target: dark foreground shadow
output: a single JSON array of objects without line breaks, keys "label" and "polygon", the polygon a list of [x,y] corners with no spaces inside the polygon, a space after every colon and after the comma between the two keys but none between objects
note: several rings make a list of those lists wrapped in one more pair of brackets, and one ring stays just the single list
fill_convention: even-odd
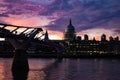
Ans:
[{"label": "dark foreground shadow", "polygon": [[29,70],[29,66],[28,61],[26,54],[27,53],[23,50],[17,50],[15,54],[14,55],[12,66],[12,70],[13,80],[27,80],[27,78]]},{"label": "dark foreground shadow", "polygon": [[27,80],[28,76],[28,71],[13,71],[12,70],[13,80]]}]

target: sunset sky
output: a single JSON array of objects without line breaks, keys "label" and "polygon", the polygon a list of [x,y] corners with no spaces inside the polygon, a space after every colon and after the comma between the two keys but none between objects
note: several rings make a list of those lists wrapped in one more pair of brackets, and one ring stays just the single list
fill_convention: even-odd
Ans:
[{"label": "sunset sky", "polygon": [[63,37],[63,33],[69,22],[70,17],[72,20],[72,22],[76,30],[77,34],[77,35],[82,36],[87,33],[90,37],[91,40],[94,36],[95,37],[98,39],[100,39],[100,37],[103,33],[107,35],[109,37],[110,35],[114,37],[120,35],[120,0],[0,0],[0,23],[12,24],[15,25],[22,26],[41,27],[45,30],[47,29],[49,34],[50,39],[62,39]]}]

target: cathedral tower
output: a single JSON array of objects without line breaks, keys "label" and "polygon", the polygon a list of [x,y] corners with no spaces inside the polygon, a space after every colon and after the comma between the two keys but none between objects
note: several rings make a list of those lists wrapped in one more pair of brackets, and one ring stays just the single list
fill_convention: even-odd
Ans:
[{"label": "cathedral tower", "polygon": [[49,40],[48,33],[46,29],[45,36],[44,40],[46,41]]},{"label": "cathedral tower", "polygon": [[64,40],[72,40],[76,39],[76,34],[74,26],[73,27],[72,22],[70,18],[69,24],[65,30],[64,36]]}]

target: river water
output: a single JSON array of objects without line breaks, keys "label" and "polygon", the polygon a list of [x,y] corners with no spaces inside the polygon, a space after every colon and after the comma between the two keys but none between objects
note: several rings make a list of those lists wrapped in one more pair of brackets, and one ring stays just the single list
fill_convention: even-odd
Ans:
[{"label": "river water", "polygon": [[[54,59],[42,59],[36,58],[38,59],[28,59],[29,63],[30,71],[24,76],[27,76],[27,78],[23,80],[116,80],[120,80],[120,60],[118,59],[67,59],[57,60],[57,61]],[[13,80],[14,76],[12,76],[11,67],[12,62],[12,58],[0,58],[0,80]],[[20,79],[18,80],[22,80],[23,79]]]}]

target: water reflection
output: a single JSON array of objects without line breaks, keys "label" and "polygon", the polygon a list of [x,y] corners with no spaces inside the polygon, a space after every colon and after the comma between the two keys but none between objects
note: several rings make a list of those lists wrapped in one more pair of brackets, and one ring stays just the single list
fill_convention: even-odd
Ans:
[{"label": "water reflection", "polygon": [[12,60],[7,58],[6,59],[0,58],[0,80],[12,80],[11,67]]},{"label": "water reflection", "polygon": [[29,59],[29,64],[30,68],[29,72],[19,71],[15,72],[11,72],[11,67],[12,59],[0,59],[0,80],[120,80],[119,73],[120,75],[120,62],[119,60],[105,59],[64,59],[60,60],[50,59]]},{"label": "water reflection", "polygon": [[[38,71],[40,70],[36,71],[31,70],[29,73],[29,77],[28,80],[47,80],[45,79],[46,77],[46,73],[42,70]],[[31,78],[31,76],[32,76],[32,77]]]},{"label": "water reflection", "polygon": [[3,80],[4,78],[4,74],[3,76],[4,70],[4,65],[3,67],[4,63],[2,62],[0,62],[0,78]]},{"label": "water reflection", "polygon": [[75,59],[63,59],[61,63],[58,62],[52,65],[54,67],[51,67],[47,69],[46,70],[45,72],[47,76],[46,77],[44,80],[120,80],[119,76],[120,70],[120,64],[117,63],[120,63],[119,61],[115,60],[115,61],[104,59],[96,59],[98,60],[90,59],[77,59],[79,60]]},{"label": "water reflection", "polygon": [[[30,64],[30,69],[29,73],[28,77],[29,75],[28,80],[47,80],[48,74],[49,74],[49,70],[53,69],[53,68],[57,67],[57,64],[62,60],[54,59],[40,59],[39,61],[39,58],[36,62],[36,59],[34,62],[34,58],[33,60],[29,60]],[[36,65],[37,64],[39,65]],[[32,77],[31,78],[31,76],[32,76]]]}]

